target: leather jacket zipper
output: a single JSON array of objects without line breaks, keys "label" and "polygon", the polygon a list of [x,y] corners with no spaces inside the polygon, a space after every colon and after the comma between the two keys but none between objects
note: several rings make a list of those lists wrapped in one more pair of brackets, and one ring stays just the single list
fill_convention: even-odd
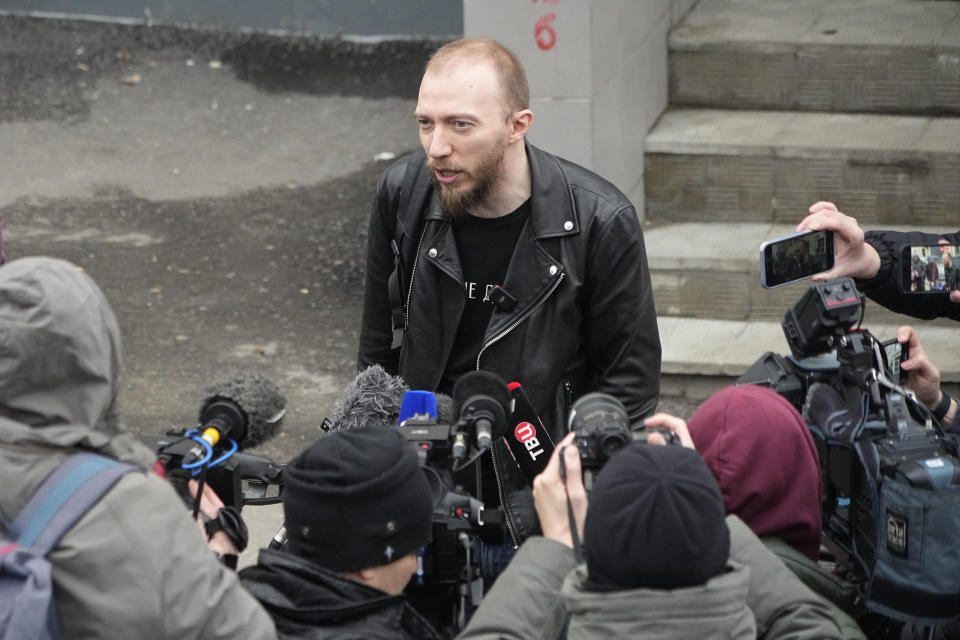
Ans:
[{"label": "leather jacket zipper", "polygon": [[515,549],[518,549],[520,545],[517,535],[512,524],[512,515],[505,499],[505,494],[503,488],[503,483],[501,477],[495,446],[491,446],[490,450],[492,455],[493,466],[497,483],[500,502],[504,509],[505,515],[504,521],[506,525]]},{"label": "leather jacket zipper", "polygon": [[478,354],[476,362],[476,369],[480,371],[480,364],[481,358],[485,350],[500,340],[522,323],[539,308],[556,289],[564,278],[565,275],[562,271],[559,276],[547,292],[529,309],[516,320],[488,342],[484,344]]},{"label": "leather jacket zipper", "polygon": [[[480,371],[480,360],[486,348],[497,342],[522,323],[539,308],[556,289],[562,281],[565,274],[562,272],[547,292],[527,311],[516,320],[483,346],[477,356],[476,369]],[[515,548],[519,548],[520,544],[512,523],[513,518],[506,500],[495,447],[491,447],[491,451],[500,502],[505,512],[505,522]]]},{"label": "leather jacket zipper", "polygon": [[425,236],[427,226],[425,223],[419,239],[414,263],[412,269],[411,275],[404,312],[404,331],[408,330],[409,318],[409,307],[412,295],[413,286],[419,260],[420,252],[422,248],[422,242]]}]

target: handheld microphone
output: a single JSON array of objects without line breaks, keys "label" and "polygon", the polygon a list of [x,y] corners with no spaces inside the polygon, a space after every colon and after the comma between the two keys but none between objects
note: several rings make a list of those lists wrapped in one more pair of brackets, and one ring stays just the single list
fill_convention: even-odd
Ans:
[{"label": "handheld microphone", "polygon": [[544,470],[555,447],[550,435],[532,406],[520,383],[512,382],[508,385],[512,399],[512,410],[505,438],[516,463],[531,487],[535,477]]},{"label": "handheld microphone", "polygon": [[207,389],[199,415],[201,438],[213,447],[225,437],[235,441],[239,448],[253,448],[267,441],[278,432],[285,414],[286,399],[275,384],[260,374],[247,371],[238,371],[217,381]]},{"label": "handheld microphone", "polygon": [[[453,402],[457,409],[459,422],[469,426],[475,435],[476,446],[478,450],[486,449],[492,444],[493,438],[503,435],[506,428],[506,415],[509,410],[510,396],[505,381],[494,373],[480,370],[468,372],[459,378],[453,387]],[[460,429],[457,436],[462,434],[465,442],[466,436]]]}]

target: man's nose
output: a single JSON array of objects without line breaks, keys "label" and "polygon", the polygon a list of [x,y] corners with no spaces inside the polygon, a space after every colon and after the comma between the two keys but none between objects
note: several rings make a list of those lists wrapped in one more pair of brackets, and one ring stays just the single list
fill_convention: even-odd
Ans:
[{"label": "man's nose", "polygon": [[442,127],[436,127],[431,134],[427,152],[430,157],[440,158],[449,156],[452,152],[452,146],[448,141],[447,136]]}]

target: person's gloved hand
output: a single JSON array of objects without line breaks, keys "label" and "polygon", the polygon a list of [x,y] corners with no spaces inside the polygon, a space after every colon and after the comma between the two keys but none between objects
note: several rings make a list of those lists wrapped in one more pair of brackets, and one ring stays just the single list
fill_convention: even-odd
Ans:
[{"label": "person's gloved hand", "polygon": [[[207,541],[208,547],[219,556],[237,556],[246,542],[246,526],[236,513],[235,523],[231,513],[226,518],[231,528],[238,529],[235,534],[240,539],[235,541],[223,527],[211,526],[211,523],[220,522],[221,511],[226,509],[225,505],[216,493],[209,485],[205,484],[203,490],[199,513],[196,521],[201,533]],[[196,499],[198,485],[197,481],[191,479],[188,484],[191,496]]]}]

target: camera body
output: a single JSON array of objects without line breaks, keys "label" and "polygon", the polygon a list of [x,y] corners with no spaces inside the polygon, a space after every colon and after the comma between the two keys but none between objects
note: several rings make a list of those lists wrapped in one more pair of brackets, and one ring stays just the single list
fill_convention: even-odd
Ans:
[{"label": "camera body", "polygon": [[786,357],[767,352],[738,380],[738,384],[761,384],[779,393],[804,415],[813,436],[821,465],[824,542],[857,578],[868,610],[902,621],[932,624],[960,615],[960,554],[953,543],[960,531],[960,462],[956,448],[929,413],[910,393],[892,380],[884,344],[865,330],[856,328],[865,302],[850,278],[843,278],[813,285],[783,320],[783,330],[793,355]]},{"label": "camera body", "polygon": [[[283,466],[265,457],[251,454],[236,452],[218,464],[207,469],[205,482],[213,489],[226,506],[231,506],[239,512],[244,505],[266,505],[279,503],[282,499],[283,487]],[[184,460],[196,459],[202,447],[186,435],[189,429],[171,430],[162,436],[145,436],[141,439],[157,453],[157,464],[163,468],[163,474],[187,505],[192,508],[194,502],[188,490],[188,482],[193,476],[192,471],[183,468]]]},{"label": "camera body", "polygon": [[667,429],[641,427],[635,430],[630,427],[628,414],[622,403],[616,398],[605,393],[593,392],[583,396],[576,401],[571,409],[568,420],[570,430],[575,432],[574,443],[579,451],[582,469],[586,472],[598,472],[612,456],[626,446],[635,441],[646,442],[650,434],[656,432],[662,435],[667,444],[679,444],[679,440],[673,432]]}]

